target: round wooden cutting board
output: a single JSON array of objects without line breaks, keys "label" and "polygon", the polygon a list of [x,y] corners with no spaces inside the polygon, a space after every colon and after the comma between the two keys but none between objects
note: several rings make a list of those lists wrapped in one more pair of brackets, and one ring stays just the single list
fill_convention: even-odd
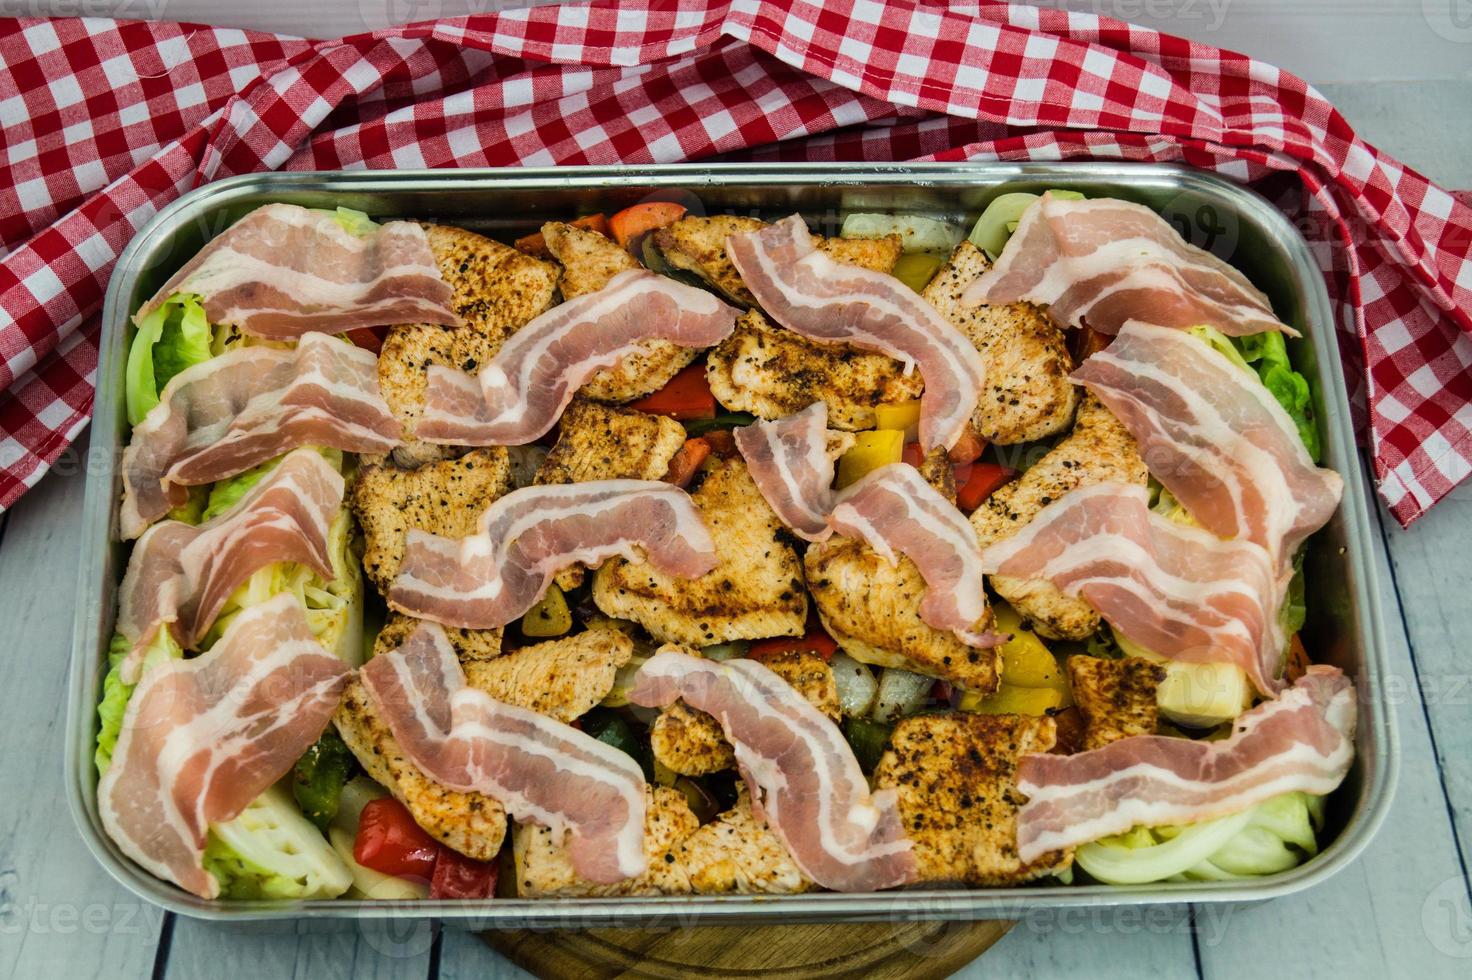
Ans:
[{"label": "round wooden cutting board", "polygon": [[769,927],[728,926],[654,930],[596,929],[577,931],[510,931],[482,933],[487,942],[514,963],[544,980],[609,980],[627,977],[682,979],[694,975],[759,978],[862,977],[875,980],[947,977],[980,955],[1011,929],[1011,921],[959,922],[916,922],[844,924],[809,924]]}]

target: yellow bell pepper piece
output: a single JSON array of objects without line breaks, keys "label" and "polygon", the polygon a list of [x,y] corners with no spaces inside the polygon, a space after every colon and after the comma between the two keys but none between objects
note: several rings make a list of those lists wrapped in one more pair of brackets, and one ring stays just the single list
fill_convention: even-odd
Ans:
[{"label": "yellow bell pepper piece", "polygon": [[572,617],[564,595],[557,585],[551,584],[543,598],[522,617],[521,630],[524,635],[530,637],[557,637],[565,634],[572,628]]},{"label": "yellow bell pepper piece", "polygon": [[1004,684],[1024,688],[1047,688],[1057,690],[1064,695],[1065,702],[1071,703],[1071,688],[1064,671],[1055,656],[1035,633],[1023,629],[1019,614],[1011,606],[999,605],[994,608],[994,631],[1012,634],[1012,638],[1000,648],[1003,658],[1002,675]]},{"label": "yellow bell pepper piece", "polygon": [[837,486],[841,489],[856,482],[868,473],[885,465],[901,461],[905,434],[902,430],[877,429],[857,433],[855,444],[840,457],[838,464]]},{"label": "yellow bell pepper piece", "polygon": [[902,254],[891,271],[894,276],[917,293],[923,291],[947,259],[947,254],[933,252],[915,252]]},{"label": "yellow bell pepper piece", "polygon": [[909,430],[913,427],[917,427],[920,417],[920,400],[902,402],[875,406],[876,428],[883,430]]},{"label": "yellow bell pepper piece", "polygon": [[993,695],[983,697],[971,692],[964,693],[959,704],[960,710],[986,714],[1014,714],[1040,716],[1063,706],[1063,692],[1055,688],[1028,688],[1003,684]]}]

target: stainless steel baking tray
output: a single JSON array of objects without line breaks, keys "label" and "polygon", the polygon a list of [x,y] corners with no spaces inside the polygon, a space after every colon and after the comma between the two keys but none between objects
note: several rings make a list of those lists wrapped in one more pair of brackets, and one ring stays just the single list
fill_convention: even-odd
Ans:
[{"label": "stainless steel baking tray", "polygon": [[[1097,163],[1053,164],[972,163],[903,165],[758,165],[273,174],[241,176],[200,187],[166,208],[133,240],[121,258],[106,295],[86,503],[69,693],[66,775],[73,814],[88,846],[111,874],[135,894],[176,912],[208,919],[433,916],[471,927],[562,927],[839,920],[1014,918],[1044,908],[1162,903],[1243,902],[1281,896],[1323,881],[1353,860],[1374,834],[1391,800],[1398,757],[1390,708],[1381,694],[1386,667],[1370,532],[1329,303],[1307,246],[1285,217],[1251,191],[1214,176],[1175,166]],[[832,233],[841,215],[852,210],[916,211],[954,220],[973,219],[1003,183],[1010,189],[1059,187],[1138,200],[1167,216],[1185,236],[1236,264],[1271,296],[1279,316],[1305,333],[1290,349],[1297,365],[1315,384],[1327,464],[1346,475],[1344,500],[1333,520],[1313,541],[1308,559],[1310,594],[1309,647],[1318,659],[1338,665],[1355,678],[1362,700],[1355,767],[1331,801],[1323,851],[1289,873],[1246,882],[1161,884],[1133,887],[1039,885],[991,890],[932,889],[875,894],[816,894],[762,898],[749,896],[398,903],[342,900],[281,903],[204,901],[149,875],[125,858],[99,825],[91,758],[98,700],[124,554],[114,524],[120,487],[116,461],[127,438],[123,386],[128,316],[202,243],[258,204],[274,201],[361,209],[373,216],[433,219],[508,239],[553,218],[625,206],[658,192],[692,191],[710,213],[729,211],[774,217],[800,210],[814,226]]]}]

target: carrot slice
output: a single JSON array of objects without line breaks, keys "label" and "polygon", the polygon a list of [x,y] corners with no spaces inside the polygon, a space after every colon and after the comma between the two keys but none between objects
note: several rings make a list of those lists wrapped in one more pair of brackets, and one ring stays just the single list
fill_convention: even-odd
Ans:
[{"label": "carrot slice", "polygon": [[955,467],[957,487],[957,502],[960,509],[967,512],[973,511],[996,490],[1012,480],[1018,474],[1013,469],[993,463],[973,462]]},{"label": "carrot slice", "polygon": [[977,436],[969,424],[963,431],[962,435],[949,451],[949,457],[953,463],[961,464],[971,462],[980,456],[986,447],[986,443]]},{"label": "carrot slice", "polygon": [[707,439],[702,437],[695,437],[686,441],[671,460],[663,481],[683,488],[688,486],[701,466],[711,453],[711,446]]},{"label": "carrot slice", "polygon": [[631,403],[628,407],[648,414],[665,415],[678,420],[693,419],[707,419],[715,417],[717,409],[716,402],[708,383],[704,363],[695,363],[678,372],[662,389]]},{"label": "carrot slice", "polygon": [[615,240],[623,247],[632,250],[631,246],[640,236],[650,231],[667,226],[682,217],[688,211],[684,206],[673,202],[657,201],[637,204],[616,213],[609,220],[610,229]]},{"label": "carrot slice", "polygon": [[919,443],[915,442],[904,443],[902,450],[901,460],[918,469],[922,464],[926,455]]},{"label": "carrot slice", "polygon": [[[514,247],[526,254],[543,259],[552,259],[551,254],[547,247],[544,236],[539,231],[514,241]],[[569,222],[572,226],[596,232],[609,237],[609,225],[607,217],[601,213],[582,217]]]}]

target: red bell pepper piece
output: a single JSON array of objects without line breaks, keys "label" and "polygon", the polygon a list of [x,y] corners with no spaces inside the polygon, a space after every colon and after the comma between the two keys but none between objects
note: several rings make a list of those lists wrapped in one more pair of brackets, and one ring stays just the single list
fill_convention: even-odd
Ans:
[{"label": "red bell pepper piece", "polygon": [[697,437],[686,441],[672,459],[663,480],[683,488],[688,486],[700,467],[711,453],[711,446],[707,438]]},{"label": "red bell pepper piece", "polygon": [[926,454],[918,442],[910,442],[903,445],[902,450],[902,461],[911,465],[918,469],[923,462]]},{"label": "red bell pepper piece", "polygon": [[351,329],[345,332],[346,338],[356,346],[370,351],[379,355],[389,327],[367,327]]},{"label": "red bell pepper piece", "polygon": [[616,213],[609,218],[609,226],[615,240],[622,246],[632,251],[631,245],[644,234],[671,224],[683,216],[687,210],[684,205],[666,201],[654,201],[634,205]]},{"label": "red bell pepper piece", "polygon": [[707,381],[705,364],[697,363],[689,366],[679,372],[661,389],[632,403],[628,407],[648,414],[665,415],[678,420],[714,418],[717,413],[717,404]]},{"label": "red bell pepper piece", "polygon": [[810,629],[805,637],[781,637],[758,641],[751,646],[748,653],[749,658],[760,660],[788,652],[810,652],[816,654],[826,662],[830,661],[837,650],[837,642],[820,628]]},{"label": "red bell pepper piece", "polygon": [[949,457],[953,463],[961,464],[971,462],[978,458],[986,448],[986,442],[980,439],[969,425],[963,431],[962,435],[949,451]]},{"label": "red bell pepper piece", "polygon": [[493,897],[498,877],[498,865],[494,862],[482,862],[467,857],[446,846],[441,846],[430,882],[429,899],[484,899]]},{"label": "red bell pepper piece", "polygon": [[957,490],[957,504],[960,509],[967,512],[973,511],[996,490],[1017,476],[1016,471],[998,464],[983,462],[972,462],[955,467]]},{"label": "red bell pepper piece", "polygon": [[427,881],[431,879],[440,849],[438,842],[417,825],[405,806],[392,797],[383,797],[371,801],[363,808],[354,844],[354,859],[358,864],[384,874]]}]

